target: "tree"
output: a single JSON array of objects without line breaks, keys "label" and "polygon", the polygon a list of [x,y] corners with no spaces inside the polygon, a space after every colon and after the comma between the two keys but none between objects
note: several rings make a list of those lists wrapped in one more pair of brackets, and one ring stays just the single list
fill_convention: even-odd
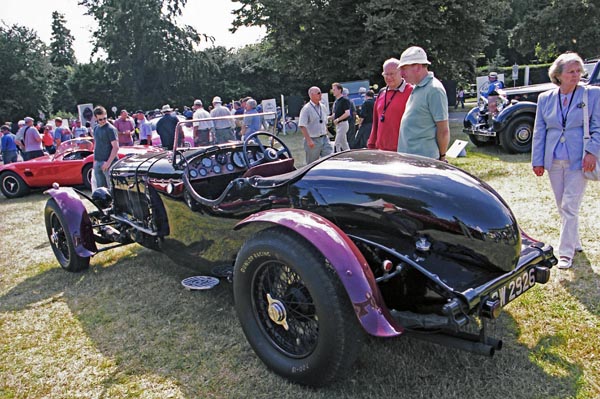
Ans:
[{"label": "tree", "polygon": [[239,0],[241,7],[234,11],[233,31],[242,26],[264,26],[267,30],[266,39],[276,51],[279,68],[303,79],[307,82],[320,78],[322,84],[328,84],[335,80],[350,80],[360,78],[382,83],[381,66],[384,60],[393,56],[398,57],[403,50],[412,45],[418,45],[424,48],[433,61],[432,69],[444,79],[456,78],[465,73],[473,73],[476,56],[488,43],[487,37],[489,29],[485,22],[486,18],[506,7],[508,0],[499,0],[483,8],[477,0],[427,0],[418,2],[391,0],[366,0],[362,2],[347,0],[312,0],[308,2],[289,2],[282,0]]},{"label": "tree", "polygon": [[551,62],[560,54],[566,51],[574,51],[585,57],[593,57],[598,56],[597,39],[600,35],[600,26],[596,23],[600,18],[600,7],[597,2],[586,0],[575,0],[566,2],[543,0],[539,0],[537,6],[528,13],[525,18],[512,29],[510,37],[511,43],[522,55],[536,48],[535,53],[540,62]]},{"label": "tree", "polygon": [[153,107],[170,100],[169,93],[173,95],[183,88],[190,78],[190,74],[197,73],[197,69],[192,63],[195,47],[203,37],[189,26],[179,27],[175,22],[187,0],[82,0],[78,3],[87,7],[87,14],[93,16],[98,24],[94,34],[95,40],[94,47],[96,52],[101,49],[106,52],[107,70],[110,79],[109,84],[119,88],[114,91],[113,101],[122,106]]},{"label": "tree", "polygon": [[52,103],[54,110],[73,111],[77,108],[67,84],[68,79],[73,67],[76,63],[73,47],[74,38],[71,34],[70,30],[66,27],[66,21],[64,15],[54,10],[52,14],[52,32],[49,58],[53,67],[52,86]]},{"label": "tree", "polygon": [[66,21],[64,15],[56,11],[52,12],[52,32],[50,48],[50,61],[54,67],[63,67],[74,66],[76,62],[73,47],[74,38],[71,34],[70,30],[66,27]]},{"label": "tree", "polygon": [[2,82],[2,94],[0,98],[0,113],[3,117],[13,121],[28,116],[37,117],[40,111],[48,115],[51,109],[50,102],[50,91],[48,83],[51,73],[51,67],[47,53],[47,47],[39,38],[35,32],[19,25],[7,26],[0,26],[0,82]]}]

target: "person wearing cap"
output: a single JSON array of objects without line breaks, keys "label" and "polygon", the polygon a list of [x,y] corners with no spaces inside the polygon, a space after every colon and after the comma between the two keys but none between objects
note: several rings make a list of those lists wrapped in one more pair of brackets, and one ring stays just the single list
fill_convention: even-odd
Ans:
[{"label": "person wearing cap", "polygon": [[305,104],[300,112],[298,125],[304,137],[305,163],[309,164],[322,157],[332,154],[333,150],[327,133],[327,108],[321,101],[322,94],[319,87],[313,86],[308,89],[308,93],[310,101]]},{"label": "person wearing cap", "polygon": [[141,109],[136,112],[136,117],[138,124],[139,131],[140,145],[148,145],[152,135],[152,127],[150,123],[146,118],[144,113]]},{"label": "person wearing cap", "polygon": [[25,121],[20,119],[17,123],[17,130],[15,140],[16,146],[17,144],[18,151],[22,152],[24,151],[23,138],[23,129],[25,126]]},{"label": "person wearing cap", "polygon": [[118,132],[116,128],[108,122],[107,112],[105,108],[100,105],[93,109],[93,114],[97,122],[93,132],[94,142],[94,159],[93,168],[96,187],[109,187],[109,180],[108,172],[111,165],[116,161],[119,148],[118,139]]},{"label": "person wearing cap", "polygon": [[88,135],[88,130],[84,127],[82,125],[81,120],[77,119],[75,122],[75,126],[73,130],[73,136],[76,138],[83,137]]},{"label": "person wearing cap", "polygon": [[2,125],[0,129],[2,136],[0,140],[1,144],[1,151],[4,165],[12,163],[17,162],[17,146],[15,140],[16,136],[11,132],[8,126]]},{"label": "person wearing cap", "polygon": [[120,113],[119,117],[114,121],[114,127],[118,130],[119,146],[132,146],[134,143],[132,135],[135,129],[135,124],[133,120],[129,115],[127,110],[123,109]]},{"label": "person wearing cap", "polygon": [[42,142],[42,137],[37,130],[33,125],[34,120],[30,117],[24,118],[25,124],[22,130],[22,135],[23,137],[22,142],[24,147],[23,156],[23,160],[28,160],[40,157],[44,155],[43,151]]},{"label": "person wearing cap", "polygon": [[165,104],[160,111],[164,114],[158,121],[156,126],[156,130],[161,140],[161,145],[168,150],[173,150],[174,143],[175,137],[175,131],[177,127],[178,121],[177,116],[172,113],[173,109],[171,108],[169,104]]},{"label": "person wearing cap", "polygon": [[434,73],[427,70],[430,63],[424,50],[416,45],[407,49],[402,53],[399,66],[403,78],[414,87],[406,105],[406,109],[400,123],[400,134],[397,148],[398,152],[414,154],[445,161],[450,137],[448,114],[448,101],[445,89],[440,81],[434,77]]},{"label": "person wearing cap", "polygon": [[[232,119],[227,119],[213,120],[215,131],[215,143],[217,144],[226,142],[230,140],[235,140],[233,129],[235,126]],[[213,108],[210,113],[211,118],[215,118],[229,116],[231,115],[229,110],[225,107],[222,106],[222,101],[219,96],[215,96],[212,101]]]},{"label": "person wearing cap", "polygon": [[347,98],[343,96],[343,87],[340,83],[336,82],[332,84],[332,90],[333,94],[336,99],[333,105],[333,111],[329,118],[334,123],[336,131],[336,135],[334,143],[334,151],[336,152],[349,150],[350,149],[347,138],[347,133],[349,129],[350,108],[351,108],[350,102]]},{"label": "person wearing cap", "polygon": [[194,146],[206,146],[210,144],[211,130],[214,130],[214,125],[212,121],[205,121],[201,119],[207,119],[211,117],[208,111],[203,108],[203,104],[201,100],[196,99],[193,104],[193,108],[194,112],[192,118],[194,120],[193,124],[193,128]]},{"label": "person wearing cap", "polygon": [[504,84],[502,81],[498,80],[498,73],[493,71],[488,74],[487,90],[486,91],[480,94],[484,97],[487,98],[494,92],[496,92],[500,89],[504,88]]}]

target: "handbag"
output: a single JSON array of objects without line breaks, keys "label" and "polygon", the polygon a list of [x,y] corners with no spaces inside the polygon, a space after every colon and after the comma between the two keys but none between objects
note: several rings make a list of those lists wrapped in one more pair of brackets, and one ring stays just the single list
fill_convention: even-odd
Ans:
[{"label": "handbag", "polygon": [[[584,87],[583,100],[583,121],[584,133],[583,152],[582,161],[586,153],[585,149],[591,138],[589,131],[589,122],[588,99],[588,92],[587,87]],[[600,159],[596,158],[596,165],[594,171],[584,171],[583,174],[586,180],[596,181],[600,181]]]}]

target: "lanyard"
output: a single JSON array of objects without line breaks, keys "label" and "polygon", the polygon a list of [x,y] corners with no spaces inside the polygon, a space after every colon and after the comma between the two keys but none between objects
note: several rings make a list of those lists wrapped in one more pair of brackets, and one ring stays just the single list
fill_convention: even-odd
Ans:
[{"label": "lanyard", "polygon": [[395,96],[398,93],[399,89],[393,90],[393,93],[389,102],[387,102],[387,94],[389,90],[387,86],[386,88],[384,98],[384,105],[383,110],[380,117],[380,121],[383,122],[385,121],[385,114],[390,104],[392,103]]},{"label": "lanyard", "polygon": [[323,123],[322,114],[322,110],[319,102],[318,112],[317,113],[317,108],[311,101],[310,103],[312,107],[315,112],[319,117],[319,123]]},{"label": "lanyard", "polygon": [[[575,95],[577,88],[578,87],[576,87],[573,92],[567,108],[566,113],[563,112],[562,102],[560,96],[560,87],[558,90],[559,103],[561,119],[562,123],[562,133],[564,133],[566,129],[566,126],[568,114],[570,110],[571,104]],[[567,96],[566,94],[565,97]]]}]

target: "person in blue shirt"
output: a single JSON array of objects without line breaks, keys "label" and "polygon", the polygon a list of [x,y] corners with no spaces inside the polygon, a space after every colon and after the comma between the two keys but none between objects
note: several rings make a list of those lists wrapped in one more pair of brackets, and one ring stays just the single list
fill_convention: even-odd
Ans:
[{"label": "person in blue shirt", "polygon": [[0,131],[3,135],[1,139],[1,148],[3,163],[5,164],[9,164],[17,161],[17,147],[15,141],[15,136],[6,125],[0,126]]},{"label": "person in blue shirt", "polygon": [[260,116],[252,116],[258,113],[257,108],[257,101],[251,98],[246,101],[246,109],[245,116],[243,120],[243,124],[241,132],[242,139],[255,132],[261,130],[261,121]]},{"label": "person in blue shirt", "polygon": [[481,94],[483,97],[488,98],[490,94],[494,92],[504,88],[504,84],[502,81],[498,80],[498,76],[497,72],[490,72],[488,76],[488,83],[487,89],[483,89],[485,90]]}]

